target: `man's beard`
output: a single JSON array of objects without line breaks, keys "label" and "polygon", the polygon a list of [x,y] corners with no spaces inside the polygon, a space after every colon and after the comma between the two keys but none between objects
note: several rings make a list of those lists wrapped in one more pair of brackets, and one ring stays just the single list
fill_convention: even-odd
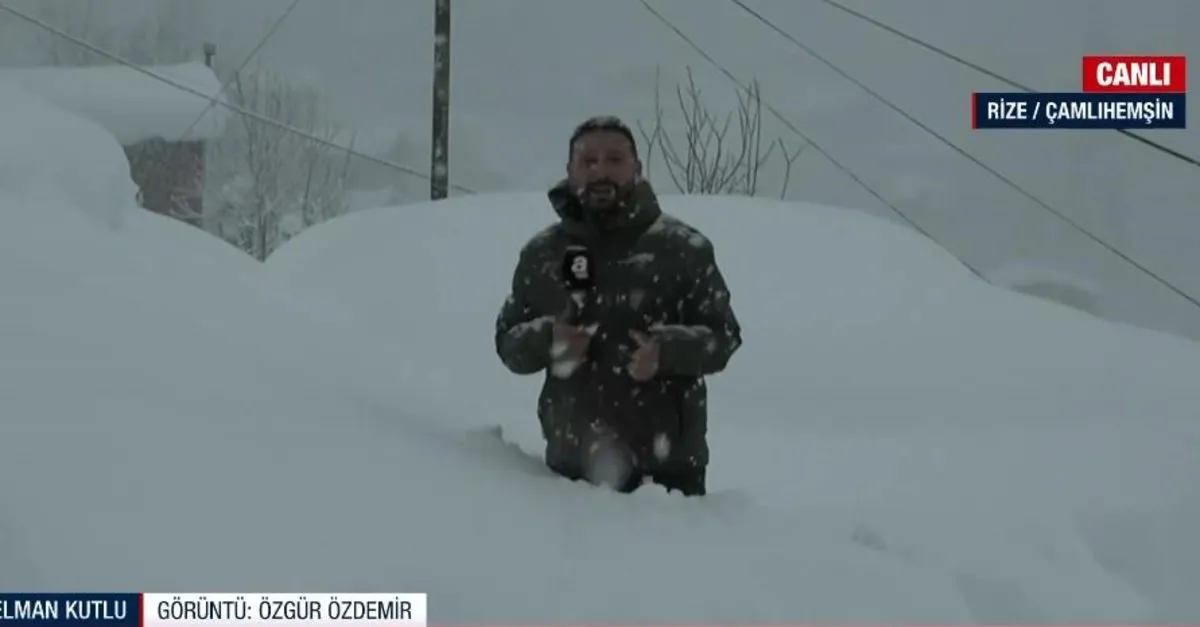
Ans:
[{"label": "man's beard", "polygon": [[611,180],[602,180],[588,183],[580,189],[578,195],[581,202],[586,208],[600,211],[613,209],[623,205],[628,196],[629,188],[622,186]]}]

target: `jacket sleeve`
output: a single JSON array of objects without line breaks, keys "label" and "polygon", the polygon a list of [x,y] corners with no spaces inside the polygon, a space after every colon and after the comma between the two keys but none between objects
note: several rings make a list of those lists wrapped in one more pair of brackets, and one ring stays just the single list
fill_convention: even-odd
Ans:
[{"label": "jacket sleeve", "polygon": [[660,346],[659,369],[663,374],[701,376],[721,372],[741,345],[741,328],[732,308],[729,290],[717,264],[711,243],[705,242],[695,263],[694,282],[682,305],[682,325],[660,325],[651,329]]},{"label": "jacket sleeve", "polygon": [[531,292],[534,288],[536,268],[534,257],[527,248],[522,253],[513,275],[511,290],[503,304],[496,321],[495,336],[495,347],[500,360],[512,373],[524,375],[537,373],[549,365],[554,320],[552,316],[539,316],[534,308]]}]

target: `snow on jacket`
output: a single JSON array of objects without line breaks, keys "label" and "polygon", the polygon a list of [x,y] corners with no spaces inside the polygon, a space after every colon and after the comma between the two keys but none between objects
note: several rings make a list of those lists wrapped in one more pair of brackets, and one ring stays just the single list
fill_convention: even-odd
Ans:
[{"label": "snow on jacket", "polygon": [[[499,358],[510,371],[524,375],[546,373],[536,411],[547,443],[547,461],[559,467],[582,468],[586,449],[598,434],[615,437],[633,453],[636,465],[644,472],[702,468],[708,465],[706,376],[722,371],[741,344],[741,329],[731,306],[730,293],[716,261],[712,243],[697,229],[663,212],[650,185],[642,181],[632,193],[631,200],[601,224],[591,220],[563,182],[547,194],[560,220],[533,236],[521,250],[510,293],[496,320],[495,343]],[[578,323],[597,326],[585,363],[565,377],[550,368],[553,320],[567,309],[570,295],[562,273],[563,260],[569,245],[587,246],[594,265],[594,286],[588,293]],[[630,335],[632,329],[651,334],[661,345],[658,375],[647,383],[632,380],[626,369],[636,345]]]}]

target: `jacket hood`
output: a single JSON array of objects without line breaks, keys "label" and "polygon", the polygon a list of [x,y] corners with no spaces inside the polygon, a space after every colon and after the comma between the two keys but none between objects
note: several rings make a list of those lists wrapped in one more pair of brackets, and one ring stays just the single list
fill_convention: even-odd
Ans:
[{"label": "jacket hood", "polygon": [[612,236],[629,233],[639,234],[659,219],[662,213],[656,194],[648,181],[643,180],[637,183],[622,204],[600,219],[598,215],[592,215],[587,212],[566,180],[562,180],[549,190],[548,198],[563,226],[569,233],[588,238]]}]

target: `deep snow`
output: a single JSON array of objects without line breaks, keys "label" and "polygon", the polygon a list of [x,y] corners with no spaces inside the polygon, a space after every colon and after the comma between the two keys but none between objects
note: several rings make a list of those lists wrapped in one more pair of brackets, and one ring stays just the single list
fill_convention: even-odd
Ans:
[{"label": "deep snow", "polygon": [[[230,110],[212,101],[223,102],[222,86],[213,70],[199,62],[150,66],[139,69],[117,66],[0,68],[0,80],[10,82],[75,114],[96,122],[126,146],[150,139],[211,139],[221,137]],[[179,89],[154,77],[179,84],[204,96]]]},{"label": "deep snow", "polygon": [[[854,212],[819,206],[738,199],[668,197],[665,206],[704,229],[714,240],[745,328],[746,344],[726,373],[712,380],[713,487],[746,492],[761,503],[802,513],[806,530],[830,524],[903,560],[947,570],[976,621],[1088,621],[1095,619],[1200,616],[1180,581],[1200,582],[1195,541],[1177,525],[1200,522],[1194,487],[1198,475],[1195,368],[1200,358],[1195,346],[1169,336],[1104,322],[1070,309],[982,284],[942,251],[908,231]],[[539,450],[532,407],[539,379],[513,377],[503,370],[492,351],[492,318],[504,296],[521,243],[553,216],[543,195],[532,192],[361,212],[301,234],[267,261],[269,274],[306,298],[344,312],[374,334],[398,380],[455,403],[462,426],[496,422],[521,435],[527,450]],[[1132,562],[1109,559],[1115,551]]]},{"label": "deep snow", "polygon": [[652,490],[626,497],[545,477],[522,458],[472,437],[469,427],[499,422],[535,451],[531,411],[536,380],[505,374],[492,353],[491,327],[520,243],[551,216],[540,194],[499,195],[354,214],[302,234],[261,267],[195,229],[135,210],[121,150],[101,129],[0,83],[0,136],[43,138],[32,153],[21,141],[0,144],[0,279],[6,308],[0,327],[0,589],[402,590],[430,592],[432,620],[440,622],[979,622],[1196,620],[1197,526],[1194,374],[1200,355],[1192,344],[1091,319],[1065,308],[981,285],[934,247],[885,222],[825,207],[725,199],[666,199],[667,207],[706,229],[730,278],[748,342],[727,373],[713,380],[713,496],[692,502]]},{"label": "deep snow", "polygon": [[[785,512],[775,515],[735,492],[701,504],[649,494],[626,498],[531,473],[525,460],[462,432],[446,414],[440,396],[395,379],[406,364],[373,349],[374,331],[346,327],[333,312],[312,314],[278,290],[262,289],[259,270],[195,229],[133,210],[116,144],[96,127],[5,87],[1,133],[36,133],[48,140],[37,158],[54,159],[61,177],[22,187],[6,185],[0,215],[0,283],[5,289],[6,315],[0,319],[0,393],[5,437],[0,440],[0,584],[5,589],[423,590],[438,601],[431,614],[437,621],[716,620],[794,620],[838,615],[871,622],[899,616],[959,621],[970,617],[949,576],[853,544],[848,531],[834,527],[793,538],[804,520]],[[29,154],[7,143],[0,164],[6,184],[28,169]],[[121,227],[89,219],[88,197],[101,206],[128,208]],[[846,594],[864,588],[877,591],[868,605],[854,603]]]}]

